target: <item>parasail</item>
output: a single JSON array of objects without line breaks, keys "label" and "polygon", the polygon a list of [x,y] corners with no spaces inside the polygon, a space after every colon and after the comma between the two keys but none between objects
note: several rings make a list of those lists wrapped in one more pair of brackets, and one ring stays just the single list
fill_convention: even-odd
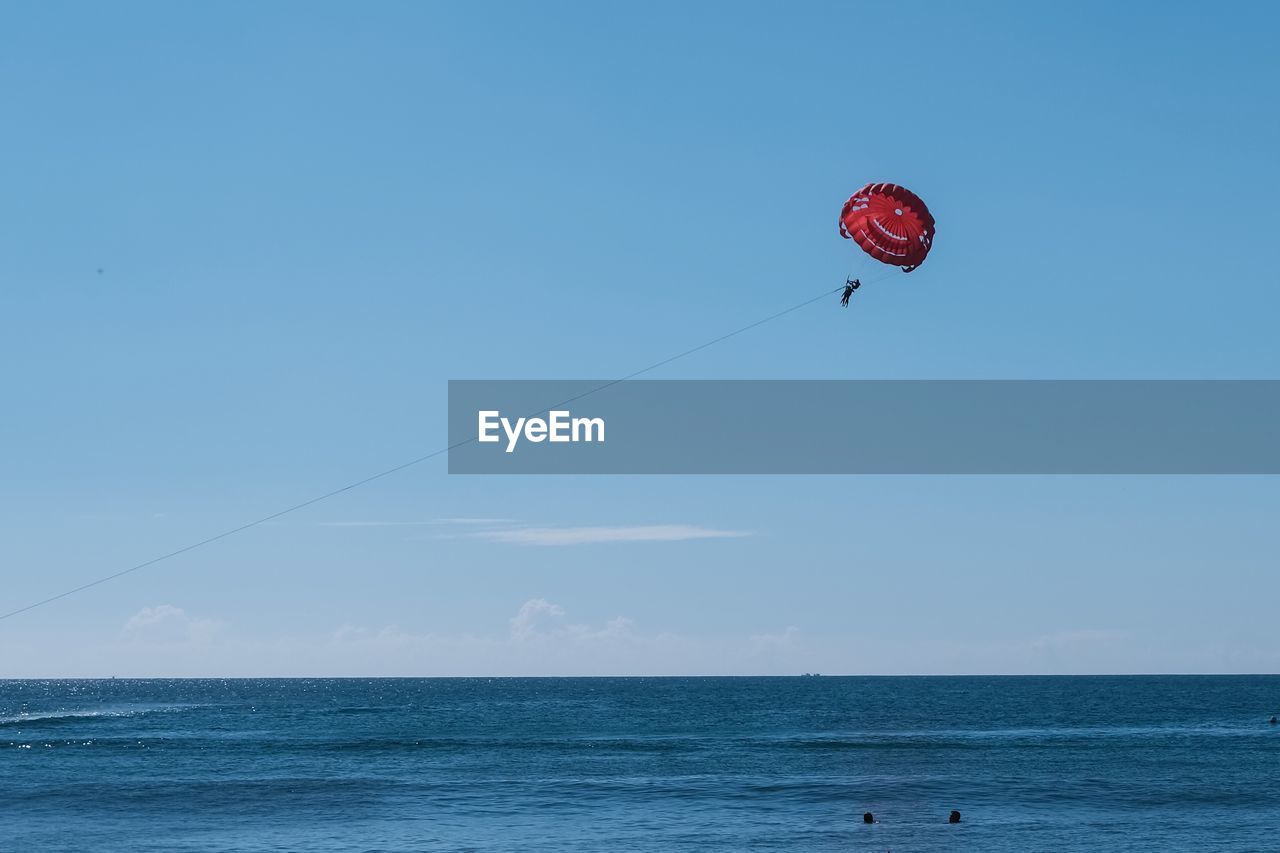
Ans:
[{"label": "parasail", "polygon": [[883,263],[902,268],[903,272],[911,272],[924,262],[930,250],[935,231],[935,222],[923,200],[906,188],[892,183],[871,183],[859,190],[845,202],[840,215],[839,228],[842,237],[853,240],[870,256]]}]

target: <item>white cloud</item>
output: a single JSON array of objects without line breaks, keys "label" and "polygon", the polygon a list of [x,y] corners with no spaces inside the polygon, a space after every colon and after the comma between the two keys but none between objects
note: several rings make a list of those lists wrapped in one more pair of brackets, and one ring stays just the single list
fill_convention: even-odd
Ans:
[{"label": "white cloud", "polygon": [[[189,677],[484,676],[784,674],[825,666],[829,672],[840,668],[804,653],[803,644],[773,646],[769,637],[785,638],[791,633],[706,637],[693,628],[689,634],[645,627],[623,615],[586,620],[570,618],[569,609],[548,598],[536,596],[487,621],[488,627],[471,632],[350,623],[299,634],[263,626],[260,632],[193,615],[170,602],[142,608],[128,618],[114,638],[64,636],[54,675],[69,677]],[[0,638],[0,663],[5,677],[49,677],[49,663],[16,640]]]},{"label": "white cloud", "polygon": [[1043,635],[1032,640],[1029,644],[1029,655],[1032,662],[1026,665],[1027,670],[1049,673],[1079,671],[1107,672],[1129,653],[1129,637],[1125,632],[1111,629],[1074,629]]},{"label": "white cloud", "polygon": [[478,525],[494,525],[515,523],[516,519],[468,517],[444,518],[422,520],[364,520],[316,522],[317,526],[330,527],[412,527],[461,525],[465,526]]},{"label": "white cloud", "polygon": [[750,536],[749,532],[709,528],[686,525],[651,525],[646,526],[588,527],[528,527],[482,531],[471,534],[475,538],[522,545],[555,546],[586,544],[635,542],[666,542],[720,538],[732,538]]},{"label": "white cloud", "polygon": [[511,621],[510,639],[521,642],[547,638],[583,641],[607,640],[639,637],[633,632],[634,620],[621,616],[611,619],[601,628],[594,628],[590,625],[567,623],[559,620],[566,614],[563,607],[540,598],[527,601]]},{"label": "white cloud", "polygon": [[792,646],[795,637],[799,630],[797,626],[788,626],[785,630],[779,633],[753,635],[750,639],[757,650],[774,650],[787,648]]},{"label": "white cloud", "polygon": [[481,525],[504,524],[513,524],[518,522],[518,519],[500,518],[472,517],[455,517],[453,518],[447,518],[435,519],[433,523],[439,524],[462,525]]},{"label": "white cloud", "polygon": [[130,618],[126,623],[122,631],[127,634],[136,633],[155,625],[176,620],[185,620],[185,611],[169,604],[164,604],[153,607],[144,607]]},{"label": "white cloud", "polygon": [[161,604],[154,607],[144,607],[132,616],[122,628],[121,635],[126,641],[146,643],[206,643],[213,639],[221,627],[217,621],[206,619],[193,619],[181,608],[168,604]]},{"label": "white cloud", "polygon": [[537,631],[539,622],[545,622],[548,617],[557,618],[565,615],[563,608],[542,598],[528,600],[522,605],[518,612],[510,621],[510,635],[512,639],[521,640],[529,638]]},{"label": "white cloud", "polygon": [[[622,615],[594,625],[570,622],[565,608],[543,597],[526,600],[508,621],[507,635],[412,633],[393,626],[377,629],[346,624],[329,636],[319,672],[357,672],[400,675],[604,675],[620,673],[693,674],[722,671],[725,649],[701,640],[663,632],[647,633],[636,630],[634,621]],[[310,650],[300,649],[291,659],[295,669],[303,659],[316,660]]]},{"label": "white cloud", "polygon": [[384,642],[395,642],[409,636],[396,625],[388,625],[376,631],[365,627],[357,626],[348,623],[343,625],[333,633],[332,641],[336,643],[365,642],[369,641]]},{"label": "white cloud", "polygon": [[1081,629],[1064,631],[1041,636],[1032,641],[1032,648],[1038,651],[1053,650],[1065,650],[1103,646],[1108,646],[1127,639],[1127,634],[1122,631],[1110,629]]}]

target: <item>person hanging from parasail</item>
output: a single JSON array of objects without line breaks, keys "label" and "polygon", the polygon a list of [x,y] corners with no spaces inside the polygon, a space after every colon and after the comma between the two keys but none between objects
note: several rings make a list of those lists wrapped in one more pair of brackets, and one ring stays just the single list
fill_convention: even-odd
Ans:
[{"label": "person hanging from parasail", "polygon": [[860,280],[847,278],[841,298],[841,303],[842,307],[847,307],[851,296],[861,285]]},{"label": "person hanging from parasail", "polygon": [[[930,251],[936,230],[935,220],[921,198],[900,185],[889,183],[869,183],[848,199],[841,210],[839,228],[842,237],[853,240],[867,254],[879,262],[901,268],[903,272],[911,272],[923,263]],[[841,306],[847,306],[850,296],[861,284],[860,279],[847,279],[841,298]]]}]

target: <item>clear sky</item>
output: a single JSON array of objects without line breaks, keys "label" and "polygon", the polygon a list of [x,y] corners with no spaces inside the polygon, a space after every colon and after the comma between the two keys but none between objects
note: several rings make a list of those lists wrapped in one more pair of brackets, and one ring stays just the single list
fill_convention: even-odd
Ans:
[{"label": "clear sky", "polygon": [[[934,251],[920,271],[863,288],[847,312],[830,299],[655,372],[661,378],[1280,378],[1275,268],[1280,10],[1267,3],[356,4],[7,3],[0,27],[0,611],[21,606],[436,449],[444,443],[448,378],[614,378],[840,284],[857,253],[834,227],[841,202],[865,181],[896,181],[922,194],[939,222]],[[440,458],[284,519],[0,623],[0,676],[1276,671],[1280,481],[1263,477],[757,477],[450,478]]]}]

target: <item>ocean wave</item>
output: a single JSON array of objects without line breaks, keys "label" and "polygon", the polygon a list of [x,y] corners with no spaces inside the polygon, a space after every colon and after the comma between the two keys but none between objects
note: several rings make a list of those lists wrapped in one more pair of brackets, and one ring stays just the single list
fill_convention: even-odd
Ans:
[{"label": "ocean wave", "polygon": [[52,726],[82,722],[86,720],[135,717],[149,714],[178,712],[203,707],[198,705],[173,704],[171,705],[121,706],[24,712],[0,716],[0,728],[11,728],[29,726]]}]

